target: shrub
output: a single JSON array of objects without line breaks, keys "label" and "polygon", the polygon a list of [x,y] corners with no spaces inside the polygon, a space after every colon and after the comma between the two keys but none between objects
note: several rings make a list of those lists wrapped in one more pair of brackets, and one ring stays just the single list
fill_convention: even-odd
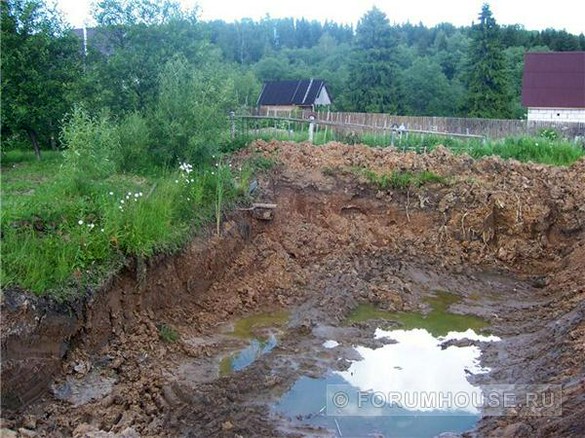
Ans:
[{"label": "shrub", "polygon": [[539,136],[548,140],[553,141],[558,140],[559,137],[558,132],[553,129],[549,128],[547,128],[540,130],[539,135]]},{"label": "shrub", "polygon": [[217,147],[228,134],[229,126],[227,115],[232,102],[233,83],[222,69],[218,69],[211,65],[196,69],[183,58],[177,58],[167,63],[160,76],[160,91],[152,116],[152,124],[157,145],[155,151],[159,162],[174,166],[182,160],[187,160],[197,167],[210,163],[213,155],[217,153]]},{"label": "shrub", "polygon": [[147,172],[153,165],[150,152],[151,136],[147,120],[140,113],[132,113],[123,118],[119,125],[117,130],[120,141],[120,170],[127,172],[133,172],[141,174]]},{"label": "shrub", "polygon": [[62,174],[80,193],[85,193],[90,182],[106,178],[115,172],[119,161],[120,141],[117,129],[105,114],[98,117],[92,117],[81,107],[75,107],[64,124],[61,135],[62,141],[66,148],[63,154],[64,161],[62,167]]}]

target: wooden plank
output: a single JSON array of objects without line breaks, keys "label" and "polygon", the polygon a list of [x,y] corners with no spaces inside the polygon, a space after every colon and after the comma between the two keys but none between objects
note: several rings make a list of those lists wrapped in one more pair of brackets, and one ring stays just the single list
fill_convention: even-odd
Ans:
[{"label": "wooden plank", "polygon": [[243,208],[239,208],[236,210],[243,211],[251,211],[257,209],[275,209],[277,208],[277,204],[263,203],[253,203],[251,207]]}]

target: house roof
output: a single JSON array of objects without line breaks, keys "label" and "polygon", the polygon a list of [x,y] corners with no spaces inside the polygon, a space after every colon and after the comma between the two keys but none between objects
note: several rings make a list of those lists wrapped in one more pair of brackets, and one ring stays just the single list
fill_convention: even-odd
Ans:
[{"label": "house roof", "polygon": [[525,107],[548,108],[585,108],[585,51],[579,52],[564,52],[526,53],[524,61],[524,66],[522,96],[522,102]]},{"label": "house roof", "polygon": [[265,82],[263,86],[262,91],[258,99],[257,105],[294,105],[301,106],[314,104],[322,89],[325,85],[324,80],[314,79],[300,80],[274,81]]}]

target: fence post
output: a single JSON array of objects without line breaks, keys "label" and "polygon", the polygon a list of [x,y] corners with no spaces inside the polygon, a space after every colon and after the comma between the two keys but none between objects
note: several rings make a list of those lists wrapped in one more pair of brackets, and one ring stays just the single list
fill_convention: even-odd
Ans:
[{"label": "fence post", "polygon": [[313,115],[312,114],[309,118],[310,122],[309,127],[309,142],[312,143],[313,143],[314,138],[315,120],[315,116]]},{"label": "fence post", "polygon": [[230,111],[229,116],[230,116],[231,128],[230,132],[231,134],[231,139],[234,140],[235,138],[236,129],[235,122],[235,113],[234,111]]}]

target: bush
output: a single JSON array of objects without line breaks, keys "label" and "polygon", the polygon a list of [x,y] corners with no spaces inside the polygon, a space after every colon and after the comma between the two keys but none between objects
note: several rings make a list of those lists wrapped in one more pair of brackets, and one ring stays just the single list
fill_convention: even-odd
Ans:
[{"label": "bush", "polygon": [[62,167],[62,174],[80,193],[86,193],[88,185],[93,181],[101,180],[113,174],[118,167],[120,148],[120,141],[117,129],[105,114],[98,117],[91,117],[82,107],[76,107],[66,120],[61,135],[62,141],[66,148],[63,154],[64,161]]},{"label": "bush", "polygon": [[119,166],[121,171],[141,174],[146,173],[153,167],[153,163],[150,150],[151,136],[147,120],[140,113],[133,113],[126,116],[120,123],[117,130],[120,141],[120,161]]},{"label": "bush", "polygon": [[549,128],[547,128],[540,130],[539,135],[539,136],[546,139],[550,141],[553,141],[558,140],[559,137],[558,132],[553,129]]},{"label": "bush", "polygon": [[212,162],[212,156],[217,153],[217,147],[229,133],[229,125],[227,114],[232,103],[233,91],[233,83],[223,71],[211,65],[196,69],[181,57],[167,63],[160,77],[160,91],[152,116],[152,124],[157,145],[155,149],[157,161],[173,167],[183,160],[187,160],[198,168]]}]

